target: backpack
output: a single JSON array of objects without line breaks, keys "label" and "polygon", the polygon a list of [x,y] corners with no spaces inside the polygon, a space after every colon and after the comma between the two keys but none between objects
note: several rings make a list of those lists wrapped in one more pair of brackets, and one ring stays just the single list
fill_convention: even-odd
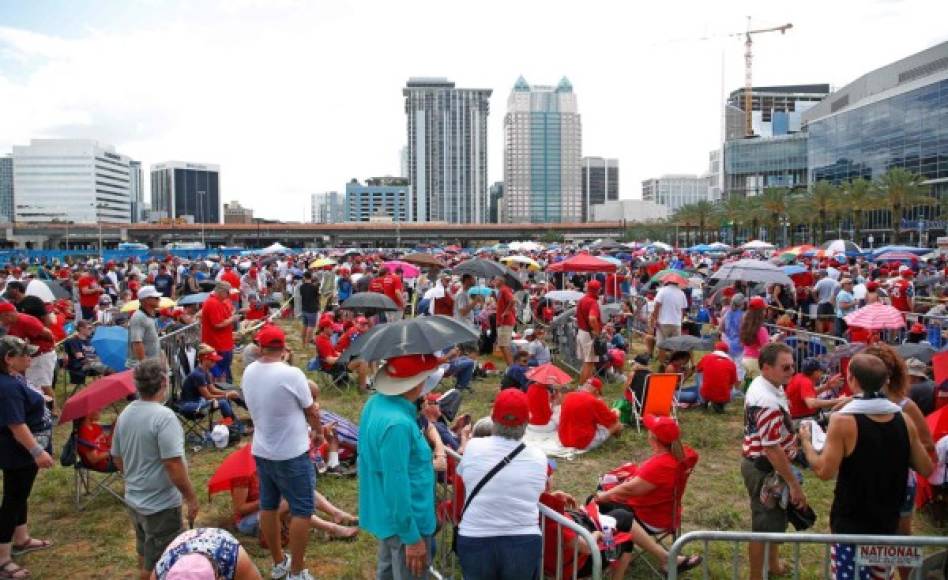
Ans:
[{"label": "backpack", "polygon": [[62,449],[60,457],[60,463],[63,467],[67,467],[75,465],[77,461],[77,436],[75,431],[70,433],[70,434]]}]

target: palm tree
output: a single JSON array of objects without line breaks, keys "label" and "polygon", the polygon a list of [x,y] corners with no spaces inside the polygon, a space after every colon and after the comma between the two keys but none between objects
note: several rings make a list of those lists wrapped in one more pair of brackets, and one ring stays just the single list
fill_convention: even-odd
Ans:
[{"label": "palm tree", "polygon": [[724,221],[731,227],[731,246],[737,246],[737,230],[739,225],[745,223],[749,206],[745,197],[735,193],[730,193],[720,208],[720,212]]},{"label": "palm tree", "polygon": [[692,205],[692,210],[698,225],[698,233],[701,239],[701,243],[707,243],[707,227],[712,220],[716,210],[715,206],[711,201],[703,200]]},{"label": "palm tree", "polygon": [[[688,204],[678,207],[671,217],[671,221],[677,224],[685,230],[685,245],[691,247],[691,232],[690,228],[697,224],[698,218],[696,204]],[[675,244],[677,247],[678,239]]]},{"label": "palm tree", "polygon": [[878,192],[869,180],[862,178],[858,178],[841,185],[842,194],[838,200],[838,206],[842,213],[849,216],[852,221],[854,242],[861,245],[863,220],[866,211],[883,208],[884,202]]},{"label": "palm tree", "polygon": [[786,188],[766,188],[759,198],[759,207],[761,218],[765,220],[768,226],[770,242],[777,245],[777,240],[781,219],[787,216],[790,203],[791,191]]},{"label": "palm tree", "polygon": [[818,229],[816,242],[820,244],[825,241],[825,237],[827,217],[830,216],[835,209],[837,196],[839,195],[837,186],[827,181],[819,181],[812,185],[810,191],[805,200],[807,206],[818,218]]},{"label": "palm tree", "polygon": [[905,209],[921,205],[934,205],[938,201],[928,195],[930,189],[922,184],[923,178],[917,174],[900,167],[894,167],[879,177],[876,186],[884,199],[884,205],[890,209],[893,233],[893,243],[899,244],[901,231],[901,223]]}]

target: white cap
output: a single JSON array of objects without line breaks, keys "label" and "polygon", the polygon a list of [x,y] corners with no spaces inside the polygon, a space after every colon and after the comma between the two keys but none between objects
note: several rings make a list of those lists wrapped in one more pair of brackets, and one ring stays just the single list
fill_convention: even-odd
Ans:
[{"label": "white cap", "polygon": [[161,298],[161,294],[157,291],[155,287],[151,285],[147,285],[140,288],[137,294],[139,300],[150,298]]},{"label": "white cap", "polygon": [[524,332],[524,336],[532,336],[535,332],[536,331],[532,328],[526,328]]}]

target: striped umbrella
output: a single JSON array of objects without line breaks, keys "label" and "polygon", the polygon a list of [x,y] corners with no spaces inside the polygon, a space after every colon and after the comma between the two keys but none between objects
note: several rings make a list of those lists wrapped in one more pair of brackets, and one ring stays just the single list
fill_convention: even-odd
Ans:
[{"label": "striped umbrella", "polygon": [[873,261],[878,262],[897,261],[916,262],[920,259],[917,255],[909,252],[901,251],[888,251],[873,258]]},{"label": "striped umbrella", "polygon": [[844,318],[845,322],[850,326],[861,328],[872,331],[894,329],[900,329],[905,327],[905,320],[902,312],[892,306],[879,303],[874,303],[859,309]]}]

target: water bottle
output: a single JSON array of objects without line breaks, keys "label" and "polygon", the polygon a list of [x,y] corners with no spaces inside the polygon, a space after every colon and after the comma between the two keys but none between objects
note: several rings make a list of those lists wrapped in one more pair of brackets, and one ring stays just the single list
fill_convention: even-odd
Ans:
[{"label": "water bottle", "polygon": [[616,559],[616,549],[613,534],[613,527],[605,527],[603,531],[605,552],[607,560],[611,561]]}]

